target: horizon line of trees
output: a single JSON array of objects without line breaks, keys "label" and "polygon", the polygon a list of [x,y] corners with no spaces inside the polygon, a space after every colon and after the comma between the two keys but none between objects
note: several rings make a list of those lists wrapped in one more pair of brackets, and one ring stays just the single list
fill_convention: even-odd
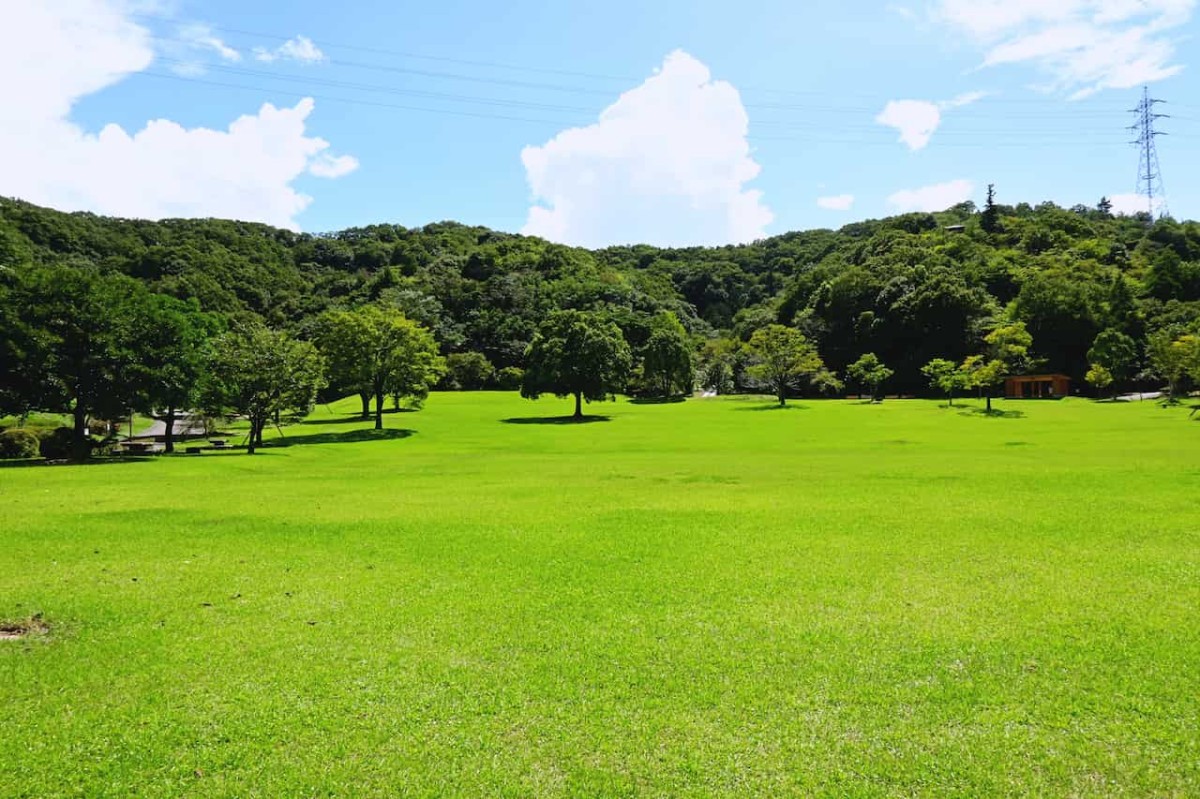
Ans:
[{"label": "horizon line of trees", "polygon": [[[700,388],[720,392],[831,393],[850,385],[859,393],[953,394],[974,389],[986,396],[1013,370],[1062,372],[1103,392],[1162,385],[1174,396],[1200,381],[1195,364],[1200,322],[1200,224],[1113,216],[1103,201],[1095,209],[996,205],[992,190],[984,210],[965,203],[942,214],[910,214],[823,231],[786,234],[749,245],[709,248],[615,247],[593,252],[447,222],[413,231],[387,224],[317,236],[222,220],[134,221],[62,213],[0,198],[0,410],[19,414],[32,409],[69,413],[79,455],[89,419],[154,409],[167,418],[199,406],[248,417],[255,445],[270,420],[302,411],[323,389],[358,395],[382,426],[383,402],[419,404],[430,389],[499,388],[576,397],[576,406],[619,392],[669,398]],[[293,385],[256,385],[244,375],[281,365],[304,377]]]}]

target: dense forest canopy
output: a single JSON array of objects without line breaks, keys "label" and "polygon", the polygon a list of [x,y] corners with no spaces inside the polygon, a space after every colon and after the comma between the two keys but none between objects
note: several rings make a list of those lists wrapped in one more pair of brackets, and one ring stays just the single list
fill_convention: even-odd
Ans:
[{"label": "dense forest canopy", "polygon": [[[1148,338],[1159,331],[1196,332],[1200,324],[1200,223],[1112,215],[1103,201],[1095,208],[1020,204],[979,210],[969,202],[937,214],[919,213],[854,223],[839,229],[787,233],[745,245],[673,249],[634,244],[591,251],[448,221],[415,228],[381,224],[324,234],[296,233],[259,224],[213,219],[142,221],[54,211],[17,200],[0,199],[0,267],[16,272],[45,265],[127,275],[151,289],[231,320],[257,320],[300,339],[312,339],[322,312],[372,303],[390,304],[432,332],[443,355],[481,352],[499,376],[505,368],[520,368],[540,322],[553,310],[603,311],[619,325],[635,354],[647,344],[655,320],[668,310],[679,319],[703,360],[724,356],[771,323],[793,326],[815,344],[829,371],[839,375],[867,352],[894,371],[888,391],[936,393],[920,369],[935,357],[957,362],[980,350],[987,331],[1004,321],[1023,322],[1032,337],[1030,368],[1064,373],[1081,382],[1089,368],[1089,353],[1100,333],[1115,329],[1137,341],[1141,359]],[[734,356],[732,381],[742,380]]]}]

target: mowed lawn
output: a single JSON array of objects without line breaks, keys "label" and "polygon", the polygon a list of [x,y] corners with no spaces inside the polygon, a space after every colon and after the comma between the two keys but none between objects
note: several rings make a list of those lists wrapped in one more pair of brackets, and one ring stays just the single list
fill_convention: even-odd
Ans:
[{"label": "mowed lawn", "polygon": [[77,467],[0,469],[0,620],[44,614],[48,637],[0,645],[0,795],[29,797],[708,796],[1200,796],[1200,423],[1151,403],[999,402],[1004,418],[928,402],[799,402],[779,411],[760,398],[590,405],[610,419],[582,425],[509,422],[570,412],[569,402],[479,393],[433,395],[422,412],[387,415],[388,435],[378,439],[348,414],[357,400],[319,407],[307,423],[284,430],[287,444],[255,455],[211,454]]}]

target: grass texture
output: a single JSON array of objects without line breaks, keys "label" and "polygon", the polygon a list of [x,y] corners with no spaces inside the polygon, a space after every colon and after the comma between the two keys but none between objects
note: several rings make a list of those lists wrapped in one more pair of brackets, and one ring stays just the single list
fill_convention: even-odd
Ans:
[{"label": "grass texture", "polygon": [[776,409],[764,398],[720,398],[659,405],[618,402],[588,406],[590,424],[561,424],[570,403],[495,393],[433,394],[424,411],[389,414],[381,435],[352,415],[357,399],[321,407],[259,454],[210,453],[81,466],[0,468],[0,620],[42,619],[47,632],[0,646],[0,797],[751,796],[1200,796],[1200,424],[1151,403],[999,402],[1000,415],[985,417],[975,403],[811,401]]}]

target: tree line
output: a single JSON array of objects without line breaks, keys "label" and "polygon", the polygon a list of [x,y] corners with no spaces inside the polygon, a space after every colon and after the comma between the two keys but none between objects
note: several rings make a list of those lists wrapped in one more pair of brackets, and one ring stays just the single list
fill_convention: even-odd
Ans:
[{"label": "tree line", "polygon": [[[987,396],[1011,370],[1059,371],[1104,391],[1164,385],[1176,395],[1197,381],[1196,338],[1200,331],[1200,224],[1114,215],[1104,200],[1094,208],[996,204],[991,193],[983,210],[966,203],[939,214],[910,214],[828,230],[796,232],[741,246],[668,249],[641,245],[590,251],[448,222],[412,229],[384,224],[316,236],[226,220],[125,220],[56,211],[0,198],[0,411],[17,414],[34,409],[70,413],[77,434],[91,418],[110,418],[133,407],[170,414],[204,404],[251,419],[252,441],[261,441],[262,427],[278,416],[303,410],[323,391],[358,394],[380,425],[383,401],[418,403],[431,388],[497,388],[574,396],[577,405],[618,391],[667,397],[700,387],[716,391],[768,390],[782,401],[790,394],[840,391],[953,394],[974,389]],[[294,385],[256,385],[243,375],[280,369],[286,363]]]}]

